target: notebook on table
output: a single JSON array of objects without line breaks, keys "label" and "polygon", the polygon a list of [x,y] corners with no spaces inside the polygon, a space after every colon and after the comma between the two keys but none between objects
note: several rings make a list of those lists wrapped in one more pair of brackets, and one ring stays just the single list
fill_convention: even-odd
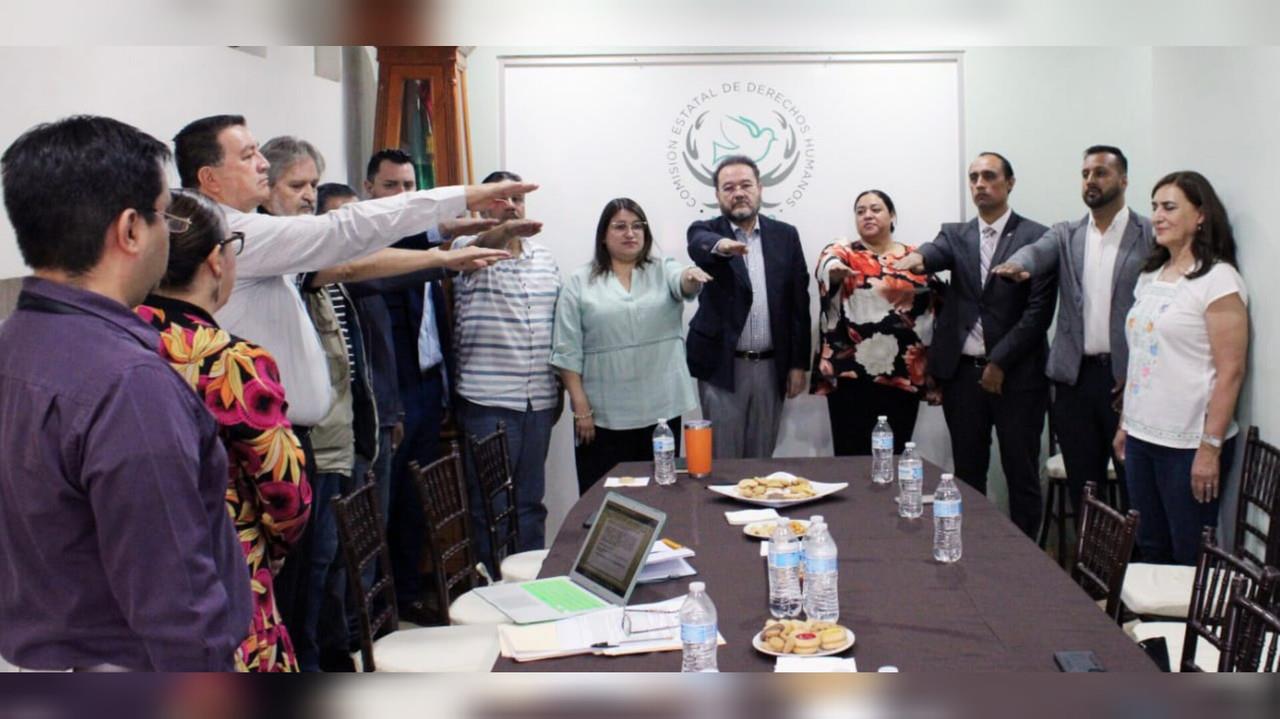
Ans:
[{"label": "notebook on table", "polygon": [[604,498],[596,519],[568,575],[517,583],[492,585],[475,589],[476,594],[490,603],[519,625],[555,620],[612,606],[625,606],[635,586],[641,570],[666,521],[666,513],[611,491]]}]

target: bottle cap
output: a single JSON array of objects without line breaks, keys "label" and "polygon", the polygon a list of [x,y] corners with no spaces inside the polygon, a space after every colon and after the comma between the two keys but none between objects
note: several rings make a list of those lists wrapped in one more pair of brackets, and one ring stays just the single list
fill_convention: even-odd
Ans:
[{"label": "bottle cap", "polygon": [[825,519],[823,515],[811,515],[810,520],[811,524],[818,523],[825,523]]},{"label": "bottle cap", "polygon": [[950,479],[954,479],[954,475],[949,473],[944,473],[940,476],[942,480]]},{"label": "bottle cap", "polygon": [[914,448],[917,446],[915,442],[909,441],[904,443],[904,448]]},{"label": "bottle cap", "polygon": [[877,418],[878,421],[887,422],[887,416],[883,415],[879,415]]},{"label": "bottle cap", "polygon": [[667,420],[667,418],[660,418],[657,420],[657,424],[666,424]]},{"label": "bottle cap", "polygon": [[705,591],[705,583],[701,581],[690,582],[689,588],[690,592],[701,592]]},{"label": "bottle cap", "polygon": [[891,665],[885,665],[880,667],[877,671],[881,673],[899,673],[898,667]]}]

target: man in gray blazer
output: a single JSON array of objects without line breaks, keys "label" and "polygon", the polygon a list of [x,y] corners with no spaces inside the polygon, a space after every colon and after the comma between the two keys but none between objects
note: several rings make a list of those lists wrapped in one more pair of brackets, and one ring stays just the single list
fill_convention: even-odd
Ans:
[{"label": "man in gray blazer", "polygon": [[[1079,220],[1057,223],[1040,240],[1019,250],[1004,263],[994,268],[992,273],[1017,281],[1056,271],[1059,281],[1059,310],[1046,373],[1053,382],[1052,416],[1062,453],[1073,505],[1078,508],[1086,481],[1103,484],[1119,419],[1116,403],[1126,378],[1128,351],[1125,336],[1125,319],[1134,301],[1134,286],[1153,244],[1150,220],[1128,209],[1124,201],[1127,184],[1127,158],[1119,148],[1097,144],[1085,150],[1082,172],[1082,197],[1090,212]],[[1125,486],[1122,463],[1114,462],[1122,493]]]},{"label": "man in gray blazer", "polygon": [[928,352],[928,372],[942,387],[944,413],[949,430],[957,477],[985,494],[993,426],[999,441],[1001,462],[1008,485],[1010,519],[1029,537],[1036,536],[1041,516],[1039,444],[1048,403],[1048,383],[1043,372],[1048,350],[1047,331],[1052,319],[1056,297],[1054,273],[1045,273],[1024,284],[992,276],[990,270],[1020,249],[1037,241],[1048,228],[1014,212],[1007,202],[1015,181],[1011,163],[999,153],[983,152],[969,165],[968,186],[979,216],[966,223],[945,223],[934,241],[922,245],[897,263],[898,269],[933,273],[950,269],[950,282],[934,325],[933,340]]}]

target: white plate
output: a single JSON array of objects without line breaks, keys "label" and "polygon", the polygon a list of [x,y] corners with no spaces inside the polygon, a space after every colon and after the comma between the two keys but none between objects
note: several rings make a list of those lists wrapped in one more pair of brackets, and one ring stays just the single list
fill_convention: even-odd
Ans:
[{"label": "white plate", "polygon": [[[724,496],[746,503],[761,506],[776,508],[793,506],[816,500],[847,488],[848,483],[844,482],[836,483],[824,483],[810,480],[810,484],[815,493],[814,496],[795,499],[780,499],[746,498],[739,495],[736,483],[732,485],[708,485],[708,489]],[[770,478],[777,478],[794,479],[795,475],[785,472],[775,472],[765,477]]]},{"label": "white plate", "polygon": [[[766,521],[753,522],[748,524],[743,527],[743,533],[752,538],[765,540],[769,539],[778,520],[764,520]],[[802,525],[806,532],[810,524],[809,520],[796,519],[790,520]],[[755,534],[752,530],[763,530],[765,534]],[[806,536],[801,533],[800,537]]]},{"label": "white plate", "polygon": [[846,627],[846,642],[837,648],[829,650],[820,650],[812,654],[802,655],[774,651],[765,644],[762,639],[763,630],[754,635],[752,641],[753,646],[756,650],[768,655],[778,657],[789,657],[804,658],[829,656],[841,653],[852,647],[856,639],[855,634]]}]

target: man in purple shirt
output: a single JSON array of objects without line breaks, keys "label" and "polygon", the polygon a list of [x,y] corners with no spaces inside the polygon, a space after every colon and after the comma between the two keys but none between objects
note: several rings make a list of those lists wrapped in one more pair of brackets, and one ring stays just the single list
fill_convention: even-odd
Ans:
[{"label": "man in purple shirt", "polygon": [[250,627],[252,608],[247,570],[224,500],[228,479],[227,460],[213,419],[181,377],[158,355],[159,334],[131,312],[165,273],[169,246],[168,190],[162,165],[169,154],[162,142],[110,118],[79,116],[32,128],[12,144],[0,159],[5,205],[23,257],[35,274],[25,280],[16,311],[0,328],[0,654],[10,663],[28,669],[227,670],[235,668],[233,652]]}]

